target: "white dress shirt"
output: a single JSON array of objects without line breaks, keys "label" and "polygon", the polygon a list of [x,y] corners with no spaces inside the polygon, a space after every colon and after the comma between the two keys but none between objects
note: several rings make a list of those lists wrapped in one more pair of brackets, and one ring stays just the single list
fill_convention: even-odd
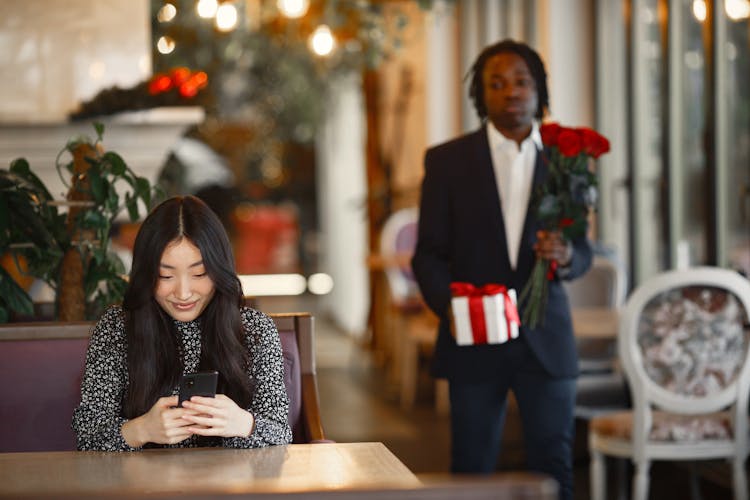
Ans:
[{"label": "white dress shirt", "polygon": [[489,120],[486,125],[491,155],[505,227],[507,247],[510,263],[513,269],[517,267],[518,254],[532,186],[537,150],[543,148],[538,124],[534,122],[529,136],[519,146],[514,140],[504,137]]}]

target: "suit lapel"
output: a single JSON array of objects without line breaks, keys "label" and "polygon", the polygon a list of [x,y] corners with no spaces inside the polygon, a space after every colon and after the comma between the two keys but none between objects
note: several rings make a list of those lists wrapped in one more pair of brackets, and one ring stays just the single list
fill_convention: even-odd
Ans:
[{"label": "suit lapel", "polygon": [[500,250],[499,258],[505,268],[509,268],[510,264],[507,248],[504,219],[502,213],[500,195],[492,162],[489,143],[486,128],[482,126],[474,135],[474,145],[471,149],[474,156],[473,164],[476,165],[476,189],[480,200],[486,200],[481,217],[487,217],[494,234],[494,240]]}]

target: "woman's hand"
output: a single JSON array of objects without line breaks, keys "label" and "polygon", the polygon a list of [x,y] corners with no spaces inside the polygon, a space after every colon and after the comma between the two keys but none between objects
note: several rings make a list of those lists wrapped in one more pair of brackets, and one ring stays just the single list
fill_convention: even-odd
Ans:
[{"label": "woman's hand", "polygon": [[192,433],[204,436],[239,437],[249,437],[254,427],[254,418],[251,413],[241,408],[230,398],[222,394],[217,394],[215,398],[195,396],[188,401],[183,401],[183,406],[192,411],[181,418],[193,424],[187,428]]},{"label": "woman's hand", "polygon": [[190,429],[191,423],[183,418],[187,415],[196,414],[193,410],[177,407],[179,396],[161,397],[146,414],[126,422],[122,427],[122,435],[129,446],[139,447],[149,442],[160,444],[174,444],[182,441],[194,434]]},{"label": "woman's hand", "polygon": [[565,266],[569,264],[572,258],[572,247],[564,239],[559,231],[537,231],[537,240],[533,247],[536,254],[537,258],[555,261],[561,266]]}]

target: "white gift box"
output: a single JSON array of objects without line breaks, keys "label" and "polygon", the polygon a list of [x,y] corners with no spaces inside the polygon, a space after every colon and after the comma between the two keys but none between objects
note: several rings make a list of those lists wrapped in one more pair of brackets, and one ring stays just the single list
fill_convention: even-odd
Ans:
[{"label": "white gift box", "polygon": [[[453,297],[451,301],[455,338],[456,342],[460,346],[483,344],[500,344],[519,337],[519,324],[517,320],[518,315],[516,311],[510,314],[510,318],[506,316],[505,305],[505,296],[502,292],[491,295],[475,296],[463,296]],[[470,301],[474,301],[475,307],[479,307],[477,302],[481,302],[482,314],[472,323],[470,311]],[[513,304],[518,304],[515,290],[511,289],[506,292]]]}]

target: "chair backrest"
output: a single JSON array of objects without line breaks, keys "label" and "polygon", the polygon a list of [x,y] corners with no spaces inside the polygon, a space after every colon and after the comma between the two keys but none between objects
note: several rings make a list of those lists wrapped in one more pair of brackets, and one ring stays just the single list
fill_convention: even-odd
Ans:
[{"label": "chair backrest", "polygon": [[[76,438],[71,428],[72,414],[80,399],[80,387],[92,322],[69,323],[41,322],[8,324],[0,327],[0,452],[21,451],[63,451],[76,449]],[[271,314],[279,332],[283,351],[285,370],[285,384],[290,401],[289,420],[295,442],[310,442],[326,440],[320,420],[314,355],[314,319],[309,313]]]},{"label": "chair backrest", "polygon": [[276,324],[280,337],[283,351],[285,372],[284,381],[290,402],[289,413],[289,422],[293,432],[293,443],[307,443],[326,440],[320,418],[319,401],[317,386],[316,373],[314,339],[314,317],[308,313],[286,313],[284,314],[269,314]]},{"label": "chair backrest", "polygon": [[[419,210],[415,207],[402,209],[395,212],[385,221],[380,237],[380,253],[384,258],[408,255],[412,255],[416,246]],[[412,271],[410,265],[405,264],[400,266],[386,266],[385,271],[386,277],[393,300],[397,303],[409,300],[419,296],[419,289]]]},{"label": "chair backrest", "polygon": [[733,406],[735,431],[746,440],[748,397],[750,390],[750,329],[747,324],[750,307],[750,281],[733,271],[709,266],[661,273],[644,282],[629,298],[621,316],[618,339],[618,348],[631,389],[636,418],[647,417],[652,406],[677,414],[706,414]]},{"label": "chair backrest", "polygon": [[624,303],[626,291],[626,278],[624,269],[620,262],[612,257],[603,255],[596,255],[588,272],[576,280],[563,282],[572,307],[604,307],[619,308]]}]

